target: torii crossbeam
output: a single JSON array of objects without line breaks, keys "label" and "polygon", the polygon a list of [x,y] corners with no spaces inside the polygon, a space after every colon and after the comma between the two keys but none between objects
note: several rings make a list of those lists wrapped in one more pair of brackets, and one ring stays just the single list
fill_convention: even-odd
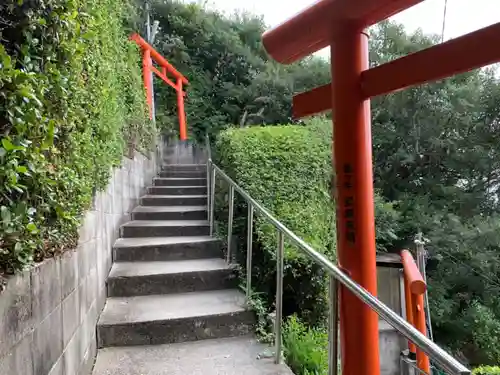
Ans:
[{"label": "torii crossbeam", "polygon": [[[419,0],[320,0],[292,18],[263,35],[263,43],[269,55],[277,61],[287,65],[330,45],[333,83],[295,96],[293,102],[293,114],[297,118],[333,109],[334,137],[334,165],[336,173],[337,234],[339,263],[352,278],[375,296],[377,292],[376,258],[373,187],[370,98],[426,82],[432,81],[500,61],[500,23],[488,27],[450,41],[369,69],[368,52],[368,39],[364,29],[423,1]],[[373,375],[380,374],[377,315],[347,290],[340,289],[340,312],[342,351],[342,375]]]}]

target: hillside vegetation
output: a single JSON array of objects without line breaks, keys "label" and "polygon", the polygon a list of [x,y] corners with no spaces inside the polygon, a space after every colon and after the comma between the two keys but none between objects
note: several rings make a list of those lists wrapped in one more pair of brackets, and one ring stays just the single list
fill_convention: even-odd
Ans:
[{"label": "hillside vegetation", "polygon": [[154,144],[155,128],[146,118],[139,52],[128,40],[128,23],[134,9],[127,1],[101,0],[62,0],[28,1],[6,0],[0,4],[0,177],[0,273],[10,273],[45,257],[75,246],[81,215],[89,207],[94,191],[106,187],[111,167],[119,164],[124,154],[136,148],[145,151]]}]

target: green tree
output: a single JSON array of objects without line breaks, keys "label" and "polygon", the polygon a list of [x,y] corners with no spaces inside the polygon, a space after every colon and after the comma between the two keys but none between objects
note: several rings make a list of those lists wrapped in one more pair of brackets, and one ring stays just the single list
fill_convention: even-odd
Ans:
[{"label": "green tree", "polygon": [[[300,92],[328,82],[330,74],[327,61],[317,58],[311,58],[290,66],[282,66],[270,61],[262,46],[261,37],[266,28],[262,18],[244,13],[239,13],[227,17],[215,11],[210,11],[196,4],[185,4],[172,0],[155,2],[153,8],[154,18],[160,21],[160,30],[154,46],[190,80],[186,107],[189,126],[194,133],[215,133],[231,124],[236,125],[272,124],[289,123],[291,119],[291,100],[294,93]],[[157,85],[158,109],[164,126],[176,129],[175,108],[167,104],[172,102],[174,93],[165,85]]]},{"label": "green tree", "polygon": [[[415,233],[422,231],[430,241],[429,246],[434,266],[429,270],[432,317],[438,341],[463,354],[472,363],[499,362],[500,349],[490,340],[497,340],[500,321],[499,273],[497,265],[500,255],[499,199],[498,194],[500,165],[498,121],[500,100],[500,86],[492,68],[471,72],[434,83],[422,85],[373,100],[373,120],[375,184],[386,200],[397,202],[395,206],[400,213],[395,250],[411,243]],[[436,43],[439,39],[417,32],[411,35],[406,34],[402,26],[386,22],[372,29],[371,58],[374,65],[426,48]]]}]

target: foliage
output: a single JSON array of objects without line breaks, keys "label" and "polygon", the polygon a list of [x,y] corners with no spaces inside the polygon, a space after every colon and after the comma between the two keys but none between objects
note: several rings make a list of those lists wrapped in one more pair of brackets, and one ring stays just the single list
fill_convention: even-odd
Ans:
[{"label": "foliage", "polygon": [[[273,342],[272,327],[273,322],[271,318],[270,320],[269,310],[264,301],[261,294],[251,291],[251,292],[247,301],[248,306],[255,314],[257,318],[257,322],[255,325],[255,332],[260,342],[269,343]],[[242,285],[242,289],[246,292],[246,287]]]},{"label": "foliage", "polygon": [[303,323],[295,316],[291,316],[287,320],[283,327],[283,337],[284,355],[286,362],[295,375],[326,375],[328,372],[328,334],[324,328],[313,328],[309,327]]},{"label": "foliage", "polygon": [[[429,241],[428,248],[431,258],[428,271],[432,320],[437,341],[462,355],[473,364],[500,362],[500,349],[496,342],[500,334],[500,272],[497,265],[500,260],[500,209],[498,195],[500,164],[499,143],[500,85],[492,68],[462,74],[442,81],[412,88],[373,100],[373,134],[375,186],[385,199],[395,202],[394,207],[399,216],[395,232],[398,239],[394,241],[394,250],[410,246],[416,233],[422,232]],[[385,22],[372,29],[371,38],[371,59],[373,66],[438,43],[439,38],[424,35],[420,32],[408,35],[402,26]]]},{"label": "foliage", "polygon": [[473,375],[499,375],[500,373],[500,367],[494,366],[482,366],[474,369],[472,372]]},{"label": "foliage", "polygon": [[[439,227],[429,231],[429,235],[435,240],[432,247],[439,261],[430,271],[430,301],[433,314],[433,322],[440,340],[452,348],[461,352],[474,363],[500,363],[500,351],[497,344],[500,333],[500,322],[498,318],[498,296],[500,292],[500,284],[498,279],[497,266],[500,260],[499,235],[500,230],[498,217],[489,219],[478,218],[472,223],[465,225],[457,218],[451,215],[440,220]],[[482,249],[478,253],[475,249]]]},{"label": "foliage", "polygon": [[[173,0],[158,0],[153,3],[154,19],[159,20],[161,32],[157,36],[155,47],[175,66],[188,77],[190,82],[186,107],[189,128],[197,134],[214,134],[232,124],[247,126],[258,124],[281,124],[291,122],[291,100],[293,93],[307,90],[328,82],[330,78],[328,63],[321,59],[313,58],[288,66],[279,65],[269,59],[261,44],[261,36],[265,29],[263,19],[247,13],[235,14],[228,17],[218,12],[206,9],[195,3],[188,4]],[[167,111],[161,116],[175,116],[174,108],[168,105],[174,92],[167,85],[158,85],[157,90],[158,112]],[[166,121],[170,124],[176,121]]]},{"label": "foliage", "polygon": [[[305,126],[293,125],[266,127],[256,127],[226,130],[218,137],[215,148],[215,161],[228,175],[289,228],[308,243],[331,258],[335,260],[335,234],[334,209],[330,196],[331,172],[331,123],[319,117],[306,122]],[[326,311],[325,275],[320,267],[294,246],[285,242],[284,311],[285,315],[296,313],[306,323],[315,325],[321,322]],[[276,229],[265,218],[256,215],[254,228],[253,286],[262,293],[268,306],[272,306],[275,296],[276,258],[277,236]],[[380,250],[384,251],[398,237],[394,233],[399,217],[392,204],[377,196],[376,201],[377,224],[376,229]],[[241,198],[235,203],[235,219],[232,232],[238,237],[237,262],[245,265],[246,227],[247,207]],[[219,221],[223,225],[227,220],[226,202],[227,188],[222,184],[216,190],[219,194],[216,207]]]},{"label": "foliage", "polygon": [[[333,225],[333,209],[328,191],[328,187],[331,171],[331,164],[329,160],[330,145],[309,128],[300,126],[279,126],[277,127],[256,127],[228,130],[222,133],[217,141],[215,153],[216,162],[222,169],[251,195],[286,225],[313,246],[333,258],[335,238]],[[284,302],[284,314],[299,313],[301,317],[310,322],[316,322],[324,315],[325,307],[324,276],[319,267],[294,247],[287,243],[285,247]],[[254,227],[255,231],[253,266],[252,271],[254,289],[263,294],[267,306],[272,306],[275,294],[277,234],[273,226],[260,216],[256,215]],[[244,247],[246,235],[246,207],[241,198],[235,204],[235,222],[232,230],[239,239],[240,248],[237,253],[241,260],[237,263],[244,264],[245,254]],[[224,210],[218,213],[221,222],[225,222],[226,214]],[[222,209],[222,205],[216,205],[217,209]]]},{"label": "foliage", "polygon": [[147,150],[155,134],[153,125],[146,120],[138,51],[127,39],[128,32],[125,23],[132,10],[126,1],[118,2],[111,0],[65,0],[29,1],[7,0],[0,4],[0,104],[0,214],[0,272],[12,272],[36,260],[75,245],[81,215],[90,205],[93,192],[106,186],[111,166],[118,165],[127,147]]}]

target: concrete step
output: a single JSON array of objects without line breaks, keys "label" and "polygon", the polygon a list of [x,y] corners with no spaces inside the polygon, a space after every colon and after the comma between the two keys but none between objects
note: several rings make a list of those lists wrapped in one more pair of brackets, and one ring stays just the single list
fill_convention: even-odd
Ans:
[{"label": "concrete step", "polygon": [[162,166],[162,170],[167,171],[195,171],[199,172],[203,171],[206,172],[207,168],[206,164],[165,164]]},{"label": "concrete step", "polygon": [[114,246],[114,259],[116,262],[127,261],[164,261],[190,259],[213,258],[222,256],[222,245],[220,241],[208,236],[202,236],[194,237],[186,236],[184,237],[157,237],[135,238],[121,238],[117,240]]},{"label": "concrete step", "polygon": [[207,195],[146,195],[140,198],[141,205],[146,206],[183,206],[181,205],[190,206],[198,206],[207,204]]},{"label": "concrete step", "polygon": [[157,236],[161,237],[176,236],[205,236],[209,235],[210,229],[208,221],[204,220],[133,220],[121,226],[121,237],[153,237]]},{"label": "concrete step", "polygon": [[192,341],[201,339],[230,337],[248,334],[252,329],[255,319],[253,312],[246,309],[244,294],[236,289],[225,290],[130,297],[114,297],[108,298],[104,309],[100,317],[97,328],[98,342],[99,347],[141,345],[148,345]]},{"label": "concrete step", "polygon": [[206,206],[137,206],[132,212],[132,220],[207,220],[207,210]]},{"label": "concrete step", "polygon": [[146,346],[108,348],[99,349],[93,375],[230,375],[294,375],[285,364],[274,365],[274,357],[270,355],[273,349],[264,344],[259,343],[252,335],[183,343]]},{"label": "concrete step", "polygon": [[167,155],[163,158],[162,163],[164,165],[171,165],[200,164],[204,164],[207,160],[206,156],[202,155],[198,155],[184,156],[172,154],[171,155]]},{"label": "concrete step", "polygon": [[187,178],[206,178],[206,170],[201,171],[193,170],[162,170],[160,173],[160,177],[168,177]]},{"label": "concrete step", "polygon": [[153,195],[207,195],[207,186],[152,186],[148,188],[148,194]]},{"label": "concrete step", "polygon": [[223,259],[219,258],[206,259],[171,261],[137,262],[122,262],[114,263],[107,282],[109,297],[122,297],[157,294],[184,293],[197,291],[227,289],[237,287],[236,273]]},{"label": "concrete step", "polygon": [[159,177],[155,177],[153,180],[153,185],[156,186],[207,186],[207,181],[206,177],[200,178],[199,177],[195,178],[187,178],[169,177],[165,178]]}]

